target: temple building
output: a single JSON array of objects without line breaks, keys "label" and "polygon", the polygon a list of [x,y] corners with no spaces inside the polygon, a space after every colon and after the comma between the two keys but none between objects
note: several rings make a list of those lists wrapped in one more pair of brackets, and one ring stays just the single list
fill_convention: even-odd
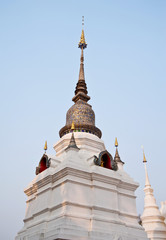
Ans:
[{"label": "temple building", "polygon": [[[36,176],[30,183],[24,191],[27,196],[26,207],[26,212],[24,220],[24,226],[18,233],[15,240],[109,240],[148,240],[147,235],[142,226],[138,223],[138,219],[136,207],[136,199],[135,192],[139,185],[127,174],[123,168],[124,163],[119,156],[117,139],[115,139],[115,156],[108,152],[102,139],[102,132],[95,124],[95,114],[91,105],[87,102],[91,99],[89,98],[84,73],[84,51],[87,46],[84,34],[84,30],[82,30],[81,38],[78,46],[81,50],[79,77],[76,87],[73,99],[74,105],[67,111],[66,118],[66,125],[59,130],[60,139],[53,147],[56,152],[55,156],[50,156],[47,152],[47,142],[44,146],[45,152],[41,158],[36,169]],[[146,212],[143,213],[142,220],[146,231],[147,216]],[[150,186],[147,180],[145,193],[151,194]],[[162,225],[163,223],[163,218],[159,217]]]}]

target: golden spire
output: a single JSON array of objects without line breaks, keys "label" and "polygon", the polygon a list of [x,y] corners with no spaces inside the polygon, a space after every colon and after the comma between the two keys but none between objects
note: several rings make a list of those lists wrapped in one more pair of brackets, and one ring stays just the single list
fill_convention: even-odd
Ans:
[{"label": "golden spire", "polygon": [[47,141],[45,141],[44,149],[46,153],[47,147]]},{"label": "golden spire", "polygon": [[151,186],[150,183],[148,175],[147,168],[146,164],[147,162],[144,151],[144,147],[142,145],[143,153],[143,161],[145,169],[145,179],[146,177],[145,182],[145,187]]},{"label": "golden spire", "polygon": [[143,163],[146,163],[147,161],[145,155],[144,150],[143,149]]},{"label": "golden spire", "polygon": [[71,129],[72,130],[76,129],[75,128],[74,122],[72,122]]},{"label": "golden spire", "polygon": [[119,147],[118,146],[117,136],[115,139],[115,147]]},{"label": "golden spire", "polygon": [[[84,69],[84,58],[83,51],[85,47],[86,49],[87,45],[85,41],[84,32],[83,28],[82,31],[82,32],[80,41],[78,45],[78,46],[81,50],[80,66],[79,77],[78,82],[76,86],[75,95],[72,99],[75,103],[79,100],[81,99],[82,100],[86,102],[87,102],[91,99],[90,98],[87,94],[88,94],[87,87],[85,82]],[[82,25],[84,25],[84,18],[81,20],[83,21]]]},{"label": "golden spire", "polygon": [[86,44],[84,33],[84,32],[83,28],[82,31],[81,36],[79,44]]},{"label": "golden spire", "polygon": [[143,163],[146,163],[147,162],[144,151],[144,147],[142,145],[141,147],[143,151]]},{"label": "golden spire", "polygon": [[82,31],[80,41],[78,45],[79,48],[83,49],[87,47],[86,41],[85,40],[84,31],[83,26],[84,28],[84,16],[82,16]]},{"label": "golden spire", "polygon": [[115,139],[115,145],[116,149],[114,159],[115,162],[119,162],[123,164],[125,163],[122,161],[121,161],[118,150],[118,145],[117,136]]}]

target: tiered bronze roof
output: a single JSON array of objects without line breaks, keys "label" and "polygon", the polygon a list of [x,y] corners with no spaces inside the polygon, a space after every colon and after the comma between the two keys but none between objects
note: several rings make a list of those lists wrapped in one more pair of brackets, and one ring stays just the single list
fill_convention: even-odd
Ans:
[{"label": "tiered bronze roof", "polygon": [[66,118],[66,125],[61,129],[59,133],[60,137],[61,137],[70,132],[71,132],[71,128],[73,122],[75,127],[74,131],[91,133],[98,136],[100,139],[102,134],[100,130],[95,125],[95,114],[91,107],[92,106],[87,103],[90,99],[90,97],[86,94],[88,94],[84,73],[84,58],[83,51],[87,46],[85,39],[84,32],[84,30],[82,30],[81,38],[79,43],[78,46],[81,50],[80,67],[79,75],[79,79],[76,85],[75,94],[75,96],[71,99],[76,103],[67,111]]}]

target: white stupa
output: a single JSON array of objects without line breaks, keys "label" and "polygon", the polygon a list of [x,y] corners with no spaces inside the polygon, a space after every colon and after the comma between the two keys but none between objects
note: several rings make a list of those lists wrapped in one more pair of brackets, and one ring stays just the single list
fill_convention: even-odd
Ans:
[{"label": "white stupa", "polygon": [[147,236],[142,226],[138,224],[138,218],[136,208],[136,200],[135,191],[140,185],[132,179],[123,169],[123,163],[119,156],[117,138],[115,143],[116,151],[114,159],[110,153],[105,149],[104,143],[101,139],[101,131],[95,125],[95,115],[91,106],[87,103],[90,98],[87,94],[87,89],[84,76],[84,62],[83,51],[86,45],[83,29],[79,45],[81,52],[81,58],[79,78],[73,99],[75,103],[68,111],[66,117],[66,124],[60,131],[60,140],[53,146],[56,152],[56,156],[49,156],[46,152],[42,157],[36,170],[36,176],[24,191],[27,196],[27,205],[23,228],[18,233],[15,239],[18,240],[117,240],[148,240]]},{"label": "white stupa", "polygon": [[146,176],[144,192],[145,192],[144,206],[144,210],[143,214],[141,218],[142,220],[142,224],[145,229],[145,230],[147,233],[148,238],[152,240],[166,240],[166,224],[164,223],[164,219],[165,219],[163,215],[164,213],[164,205],[162,209],[161,208],[162,214],[160,213],[158,206],[157,206],[155,198],[153,194],[153,190],[150,184],[147,171],[145,154],[143,152],[144,158],[144,160],[143,160],[145,167],[145,176]]}]

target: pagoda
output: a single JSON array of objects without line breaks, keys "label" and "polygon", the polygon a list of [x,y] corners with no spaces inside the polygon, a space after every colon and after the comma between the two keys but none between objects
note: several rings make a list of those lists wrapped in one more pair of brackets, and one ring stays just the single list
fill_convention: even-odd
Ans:
[{"label": "pagoda", "polygon": [[136,208],[136,199],[135,192],[139,185],[123,169],[124,162],[120,158],[118,150],[118,143],[116,138],[115,145],[116,149],[114,159],[105,146],[103,140],[101,139],[102,133],[100,129],[95,126],[95,115],[91,105],[87,102],[90,100],[87,89],[84,72],[84,51],[87,46],[85,39],[84,30],[82,29],[81,39],[78,46],[81,50],[79,77],[76,87],[73,99],[74,105],[67,111],[66,118],[66,125],[59,130],[60,139],[53,147],[57,153],[52,157],[46,152],[48,144],[45,144],[45,152],[41,158],[36,169],[36,176],[24,191],[27,196],[26,206],[26,212],[24,220],[24,226],[18,233],[15,240],[118,240],[147,240],[147,236],[143,228],[138,222],[138,218]]}]

